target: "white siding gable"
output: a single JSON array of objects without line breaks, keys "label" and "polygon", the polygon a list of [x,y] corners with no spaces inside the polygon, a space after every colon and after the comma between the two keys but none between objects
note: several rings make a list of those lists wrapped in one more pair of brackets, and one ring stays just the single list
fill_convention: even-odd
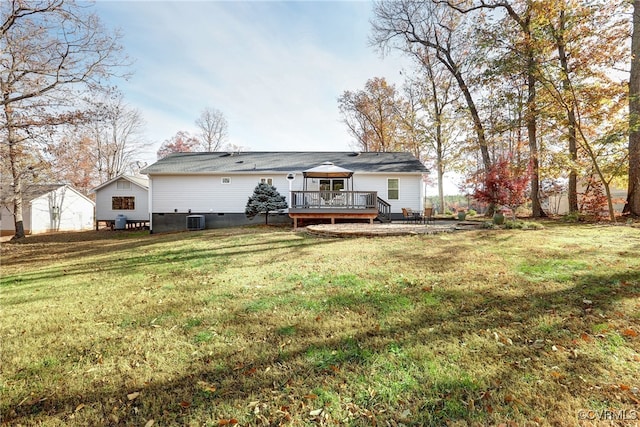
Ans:
[{"label": "white siding gable", "polygon": [[[140,221],[149,221],[149,198],[147,189],[130,182],[129,188],[118,188],[118,180],[115,180],[108,185],[99,188],[95,191],[96,195],[96,220],[101,221],[114,221],[118,215],[125,215],[127,220]],[[135,204],[134,205],[135,209],[112,209],[112,197],[134,197]]]}]

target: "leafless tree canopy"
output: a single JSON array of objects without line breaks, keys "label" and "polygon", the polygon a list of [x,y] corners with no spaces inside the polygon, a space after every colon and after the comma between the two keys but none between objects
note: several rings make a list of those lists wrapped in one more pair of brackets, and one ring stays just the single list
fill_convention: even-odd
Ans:
[{"label": "leafless tree canopy", "polygon": [[228,123],[222,112],[214,108],[208,107],[203,110],[200,116],[195,122],[200,131],[200,141],[202,150],[208,152],[213,152],[222,150],[228,137]]},{"label": "leafless tree canopy", "polygon": [[111,77],[118,73],[126,63],[119,41],[121,35],[106,30],[96,15],[91,13],[88,7],[71,1],[55,0],[4,0],[0,4],[0,82],[2,114],[0,114],[3,150],[9,159],[9,171],[3,171],[3,175],[11,175],[14,191],[13,204],[17,239],[24,236],[22,212],[22,180],[38,167],[31,162],[32,153],[39,149],[34,143],[34,135],[47,131],[52,131],[50,127],[81,118],[75,113],[78,93],[82,89],[98,89]]}]

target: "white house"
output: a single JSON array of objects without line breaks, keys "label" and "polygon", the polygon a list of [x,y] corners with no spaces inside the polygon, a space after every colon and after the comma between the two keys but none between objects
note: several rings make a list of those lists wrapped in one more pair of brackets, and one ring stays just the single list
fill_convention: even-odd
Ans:
[{"label": "white house", "polygon": [[124,175],[120,175],[90,190],[96,194],[96,229],[100,222],[112,226],[116,225],[116,219],[124,217],[126,224],[139,226],[146,225],[149,221],[149,185],[147,177],[140,177]]},{"label": "white house", "polygon": [[[49,184],[47,185],[30,185],[23,189],[23,223],[25,234],[34,234],[58,231],[80,231],[93,229],[95,203],[70,186],[63,184]],[[3,203],[0,209],[1,219],[1,232],[3,236],[15,234],[15,227],[13,211],[13,206],[9,203]],[[11,200],[3,196],[2,200]],[[5,192],[11,189],[2,188]]]},{"label": "white house", "polygon": [[[246,203],[259,182],[271,183],[289,201],[290,210],[274,217],[273,222],[291,222],[291,218],[304,212],[313,214],[316,218],[371,218],[373,208],[378,216],[378,203],[384,205],[392,217],[401,217],[401,208],[422,209],[424,190],[423,174],[429,172],[418,159],[409,153],[347,152],[242,152],[238,153],[213,152],[209,153],[177,153],[170,155],[143,169],[141,173],[149,176],[149,194],[152,232],[186,230],[190,221],[187,217],[199,217],[204,228],[210,228],[264,222],[258,218],[251,221],[244,214]],[[310,174],[306,172],[324,164],[331,164],[337,168],[351,172],[350,176]]]}]

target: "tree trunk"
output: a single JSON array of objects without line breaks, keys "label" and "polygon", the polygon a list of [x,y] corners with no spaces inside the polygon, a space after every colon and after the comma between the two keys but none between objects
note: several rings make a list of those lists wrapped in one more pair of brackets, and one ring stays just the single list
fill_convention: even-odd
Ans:
[{"label": "tree trunk", "polygon": [[640,216],[640,0],[634,0],[633,5],[634,9],[633,14],[633,28],[631,50],[631,67],[629,87],[629,122],[630,128],[628,149],[629,157],[628,190],[627,204],[625,205],[624,212],[629,213],[635,216]]},{"label": "tree trunk", "polygon": [[25,233],[23,221],[22,178],[22,171],[20,170],[19,159],[21,158],[18,137],[15,131],[15,127],[13,111],[11,104],[5,104],[4,109],[7,131],[8,152],[11,172],[12,172],[13,197],[13,210],[15,233],[11,240],[25,238]]},{"label": "tree trunk", "polygon": [[437,93],[437,89],[435,79],[431,76],[431,80],[433,96],[433,107],[436,120],[436,164],[438,185],[439,213],[444,213],[444,190],[443,181],[445,166],[444,168],[442,131],[442,111],[436,95]]},{"label": "tree trunk", "polygon": [[[568,204],[569,212],[578,212],[577,184],[577,173],[576,169],[577,155],[577,138],[576,131],[577,123],[574,105],[572,101],[571,106],[567,108],[568,136],[568,147],[571,164],[569,175],[568,190]],[[569,77],[568,59],[566,54],[564,32],[565,26],[564,9],[560,11],[559,26],[557,37],[557,45],[560,63],[563,74],[562,87],[565,92],[569,92],[571,88]]]},{"label": "tree trunk", "polygon": [[535,62],[534,53],[529,46],[527,54],[527,83],[528,87],[527,108],[526,122],[528,135],[531,167],[531,181],[530,179],[531,192],[530,196],[532,205],[532,215],[534,218],[547,217],[542,208],[539,196],[539,166],[537,136],[537,116],[536,93]]}]

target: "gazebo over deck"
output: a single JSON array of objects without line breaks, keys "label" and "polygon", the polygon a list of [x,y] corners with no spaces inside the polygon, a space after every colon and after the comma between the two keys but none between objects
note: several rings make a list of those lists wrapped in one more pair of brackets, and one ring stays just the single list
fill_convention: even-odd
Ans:
[{"label": "gazebo over deck", "polygon": [[[289,210],[289,216],[294,220],[294,229],[298,224],[298,219],[330,219],[333,225],[336,219],[367,219],[371,225],[374,219],[380,214],[378,206],[379,200],[375,191],[353,191],[353,171],[340,167],[328,161],[319,166],[303,171],[303,191],[291,191],[290,197],[291,203]],[[308,190],[308,182],[310,180],[319,179],[319,190]]]}]

